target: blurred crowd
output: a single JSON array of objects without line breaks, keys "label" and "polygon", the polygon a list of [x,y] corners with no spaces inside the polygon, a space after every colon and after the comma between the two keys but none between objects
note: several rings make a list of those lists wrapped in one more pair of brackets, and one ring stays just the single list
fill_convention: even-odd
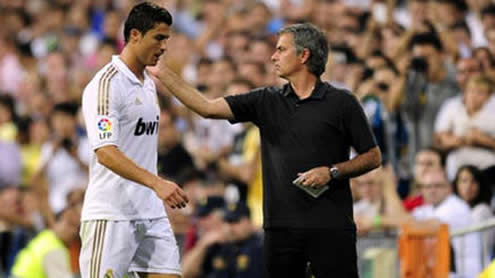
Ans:
[{"label": "blurred crowd", "polygon": [[[331,46],[329,61],[322,80],[353,93],[362,103],[383,155],[384,167],[352,181],[357,229],[363,235],[372,230],[397,228],[405,221],[422,221],[431,225],[446,223],[454,230],[493,218],[495,203],[491,193],[495,182],[495,2],[488,0],[156,0],[173,14],[173,33],[166,52],[168,65],[208,97],[214,98],[232,94],[241,94],[259,86],[279,86],[286,82],[275,75],[271,61],[279,29],[289,23],[312,22],[327,33]],[[63,241],[70,272],[77,274],[78,236],[72,232],[79,224],[66,214],[82,204],[88,174],[89,148],[80,109],[82,91],[95,72],[111,60],[123,47],[122,23],[135,0],[0,0],[0,174],[0,276],[15,273],[16,265],[22,265],[24,256],[17,256],[33,238],[47,237],[43,232],[52,231]],[[262,187],[259,130],[252,124],[232,125],[226,121],[203,119],[187,110],[162,87],[158,87],[161,107],[158,167],[160,175],[175,181],[185,189],[191,201],[185,210],[168,212],[183,255],[183,277],[242,277],[259,277],[262,261]],[[491,240],[482,242],[473,236],[469,253],[485,249],[491,255],[476,261],[469,256],[456,255],[459,244],[453,241],[454,265],[469,269],[467,277],[475,277],[493,258],[493,234]],[[48,267],[52,274],[56,267]]]}]

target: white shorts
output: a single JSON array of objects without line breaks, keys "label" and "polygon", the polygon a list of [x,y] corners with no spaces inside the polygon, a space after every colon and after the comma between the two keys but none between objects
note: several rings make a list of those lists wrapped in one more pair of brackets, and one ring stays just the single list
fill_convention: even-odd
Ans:
[{"label": "white shorts", "polygon": [[79,261],[82,278],[101,278],[105,277],[119,278],[128,273],[139,272],[150,273],[173,274],[181,275],[179,252],[175,237],[172,231],[168,218],[160,218],[156,219],[127,221],[91,220],[82,222],[80,232],[82,244]]}]

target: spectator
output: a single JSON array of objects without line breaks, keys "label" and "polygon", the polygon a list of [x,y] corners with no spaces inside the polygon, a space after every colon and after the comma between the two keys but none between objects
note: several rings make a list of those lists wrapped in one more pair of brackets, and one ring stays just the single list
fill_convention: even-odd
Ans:
[{"label": "spectator", "polygon": [[250,213],[248,207],[242,203],[231,203],[226,206],[224,219],[227,224],[205,235],[198,243],[196,247],[185,256],[183,264],[183,278],[206,277],[227,277],[231,278],[250,277],[263,277],[263,241],[250,220]]},{"label": "spectator", "polygon": [[75,188],[86,186],[89,156],[90,152],[87,140],[87,138],[78,136],[76,128],[77,122],[76,116],[78,107],[75,103],[60,103],[54,106],[54,111],[51,118],[51,124],[54,134],[53,138],[42,146],[41,155],[41,166],[36,174],[34,179],[37,183],[32,186],[38,193],[43,202],[43,213],[49,226],[54,223],[54,215],[60,212],[66,205],[66,195]]},{"label": "spectator", "polygon": [[441,118],[437,119],[438,141],[441,147],[450,151],[447,157],[446,168],[449,180],[453,180],[457,171],[462,165],[471,164],[483,169],[495,164],[495,126],[492,119],[495,117],[495,111],[489,108],[494,105],[488,104],[495,100],[492,98],[493,82],[487,76],[474,76],[469,81],[464,96],[464,102],[458,101],[451,105],[450,109]]},{"label": "spectator", "polygon": [[44,274],[45,277],[70,277],[73,275],[70,264],[70,260],[68,246],[78,238],[79,227],[80,223],[80,203],[78,206],[67,208],[61,212],[52,229],[48,229],[41,232],[23,249],[19,252],[12,270],[13,278],[24,278],[37,277],[37,275]]},{"label": "spectator", "polygon": [[412,37],[409,45],[413,58],[408,73],[402,106],[410,136],[410,150],[413,154],[424,147],[432,145],[434,123],[438,110],[444,101],[450,97],[456,95],[458,91],[452,69],[449,63],[442,59],[445,54],[443,44],[435,33],[422,33]]},{"label": "spectator", "polygon": [[[454,193],[470,205],[473,221],[475,223],[481,223],[493,217],[493,213],[490,204],[492,196],[491,186],[487,183],[486,183],[481,171],[473,165],[465,165],[458,169],[454,183]],[[495,234],[493,230],[480,233],[484,236],[484,246],[487,255],[484,259],[484,265],[487,265],[490,261],[494,246]]]},{"label": "spectator", "polygon": [[414,168],[414,176],[408,196],[403,202],[404,206],[407,211],[411,211],[417,207],[424,204],[424,200],[420,190],[419,190],[424,182],[424,178],[427,172],[443,170],[445,166],[445,157],[442,152],[438,149],[432,147],[426,148],[420,151],[416,154]]}]

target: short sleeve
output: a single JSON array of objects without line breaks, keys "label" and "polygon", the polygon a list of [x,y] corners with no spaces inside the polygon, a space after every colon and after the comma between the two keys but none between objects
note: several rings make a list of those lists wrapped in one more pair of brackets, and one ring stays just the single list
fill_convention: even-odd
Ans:
[{"label": "short sleeve", "polygon": [[345,99],[346,103],[344,113],[344,126],[347,135],[350,140],[352,146],[359,154],[365,152],[369,150],[377,145],[376,140],[373,134],[366,115],[362,107],[356,98],[353,95],[345,93]]},{"label": "short sleeve", "polygon": [[107,145],[114,145],[118,146],[119,134],[119,125],[121,106],[121,99],[117,84],[113,79],[116,71],[112,73],[111,66],[110,69],[101,76],[99,80],[95,80],[85,89],[83,97],[83,111],[85,123],[87,131],[90,149],[95,150],[100,147]]},{"label": "short sleeve", "polygon": [[227,96],[225,98],[234,116],[234,120],[229,121],[232,123],[243,122],[251,121],[256,124],[259,125],[262,114],[263,100],[265,97],[266,88],[259,88],[250,91],[244,94]]},{"label": "short sleeve", "polygon": [[437,133],[450,131],[452,130],[452,126],[451,122],[453,118],[451,114],[456,112],[454,99],[446,102],[441,106],[439,111],[436,117],[434,127],[434,132]]}]

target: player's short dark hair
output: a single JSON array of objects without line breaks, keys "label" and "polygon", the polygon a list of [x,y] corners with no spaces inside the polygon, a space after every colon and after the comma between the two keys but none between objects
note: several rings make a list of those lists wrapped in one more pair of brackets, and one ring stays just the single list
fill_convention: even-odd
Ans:
[{"label": "player's short dark hair", "polygon": [[299,24],[295,24],[285,27],[278,32],[279,35],[286,33],[290,33],[293,34],[294,42],[296,49],[296,53],[299,54],[306,48],[310,51],[310,56],[307,62],[308,70],[319,78],[325,70],[329,52],[329,44],[326,35],[315,26],[309,23],[301,23]]},{"label": "player's short dark hair", "polygon": [[143,2],[133,7],[128,16],[125,22],[124,27],[124,38],[126,43],[128,42],[130,35],[131,29],[136,29],[142,33],[143,35],[157,24],[164,23],[170,26],[172,25],[172,15],[168,11],[168,10],[155,4],[148,2]]}]

